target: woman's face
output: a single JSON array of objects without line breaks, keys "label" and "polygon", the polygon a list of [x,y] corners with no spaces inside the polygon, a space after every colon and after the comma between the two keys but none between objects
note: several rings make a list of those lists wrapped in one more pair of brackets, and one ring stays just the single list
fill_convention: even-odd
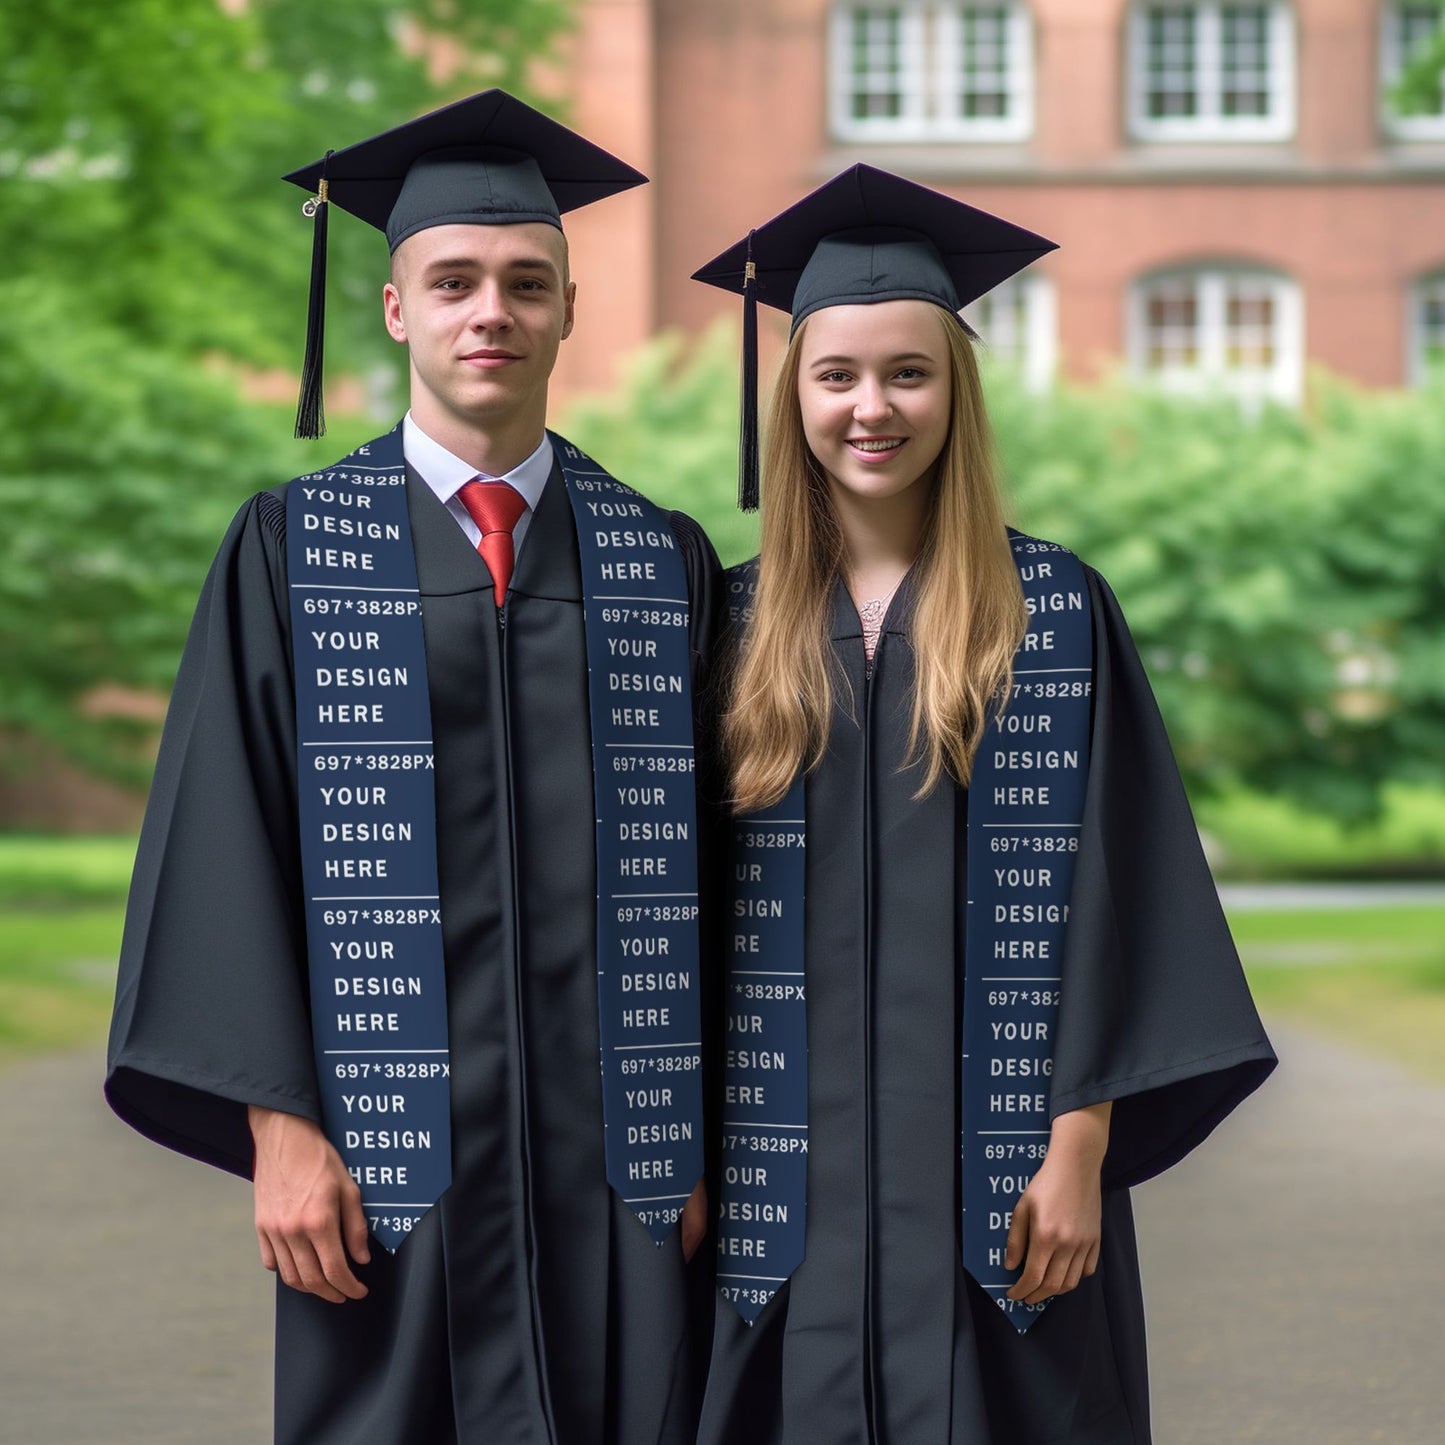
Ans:
[{"label": "woman's face", "polygon": [[920,485],[927,486],[946,441],[951,417],[951,373],[946,341],[935,304],[914,299],[825,308],[807,319],[799,358],[798,395],[806,442],[833,486],[861,500],[886,500]]}]

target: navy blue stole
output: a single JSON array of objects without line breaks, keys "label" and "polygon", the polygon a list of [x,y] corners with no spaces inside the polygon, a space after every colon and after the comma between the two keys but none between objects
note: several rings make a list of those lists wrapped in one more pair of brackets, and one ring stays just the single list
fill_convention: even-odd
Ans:
[{"label": "navy blue stole", "polygon": [[[1031,622],[1014,660],[1014,683],[1004,716],[990,721],[976,754],[968,801],[968,905],[963,973],[962,1141],[964,1265],[1022,1332],[1044,1307],[1018,1305],[1004,1297],[1018,1275],[1002,1269],[1011,1212],[1048,1147],[1052,1037],[1059,996],[1059,967],[1086,782],[1092,684],[1092,626],[1083,568],[1067,550],[1014,533],[1010,540]],[[720,1289],[750,1324],[805,1256],[807,1059],[803,931],[805,832],[796,825],[806,814],[802,774],[775,808],[734,821],[730,860],[727,1093],[729,1118],[736,1098],[758,1099],[757,1119],[767,1114],[771,1128],[725,1129],[718,1243]],[[736,635],[746,627],[756,586],[755,563],[729,572],[729,601]],[[759,956],[764,984],[783,989],[771,1013],[742,1007]],[[784,1168],[763,1155],[780,1147]]]},{"label": "navy blue stole", "polygon": [[661,1244],[703,1172],[699,940],[695,769],[687,572],[666,514],[557,435],[549,433],[564,475],[576,525],[582,569],[593,754],[596,830],[599,1023],[608,1181]]},{"label": "navy blue stole", "polygon": [[[726,1020],[721,1197],[718,1204],[717,1269],[720,1291],[749,1325],[801,1262],[805,1253],[808,1129],[808,1063],[804,958],[805,818],[804,784],[800,773],[783,799],[772,807],[731,820],[728,864],[729,880],[726,914]],[[756,562],[729,570],[727,600],[732,635],[740,640],[749,622],[757,583]]]},{"label": "navy blue stole", "polygon": [[369,1229],[384,1246],[394,1250],[451,1182],[449,1052],[437,863],[433,749],[419,590],[407,506],[400,427],[330,467],[292,481],[287,492],[287,547],[296,700],[298,800],[313,1039],[325,1131],[360,1188]]},{"label": "navy blue stole", "polygon": [[[400,427],[330,468],[295,480],[288,489],[288,551],[298,731],[298,785],[313,1035],[325,1130],[361,1189],[369,1227],[383,1245],[394,1250],[451,1182],[449,1048],[436,850],[432,742],[421,611],[407,507]],[[577,525],[583,568],[598,826],[600,1021],[608,1178],[661,1242],[702,1170],[695,836],[686,572],[666,517],[553,435]],[[650,889],[662,876],[689,894],[666,914],[615,898],[634,869]],[[666,753],[675,784],[665,795],[615,763],[624,750],[638,753],[636,773],[652,784],[648,761]],[[637,508],[629,525],[583,527],[582,520],[604,495],[608,506]],[[596,582],[625,575],[629,584],[599,598]],[[643,603],[626,610],[612,604],[623,589]],[[669,706],[638,692],[665,693]]]},{"label": "navy blue stole", "polygon": [[1006,1295],[1022,1271],[1002,1268],[1013,1209],[1048,1150],[1053,1041],[1060,997],[1062,955],[1087,782],[1092,699],[1092,620],[1085,576],[1077,557],[1056,545],[1013,533],[1011,543],[1030,617],[1030,628],[1014,658],[1011,690],[1003,716],[991,721],[975,757],[968,795],[967,899],[962,1042],[962,1259],[965,1268],[1023,1333],[1046,1307],[1009,1300]]}]

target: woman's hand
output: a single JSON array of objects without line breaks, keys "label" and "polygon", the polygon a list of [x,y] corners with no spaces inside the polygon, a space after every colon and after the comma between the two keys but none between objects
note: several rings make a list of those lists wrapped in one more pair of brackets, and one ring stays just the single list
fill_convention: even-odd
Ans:
[{"label": "woman's hand", "polygon": [[1111,1103],[1107,1102],[1059,1116],[1053,1123],[1048,1153],[1014,1210],[1005,1253],[1005,1267],[1011,1270],[1023,1263],[1023,1273],[1006,1297],[1033,1305],[1076,1288],[1082,1279],[1095,1273],[1100,1250],[1102,1205],[1100,1175],[1108,1140]]}]

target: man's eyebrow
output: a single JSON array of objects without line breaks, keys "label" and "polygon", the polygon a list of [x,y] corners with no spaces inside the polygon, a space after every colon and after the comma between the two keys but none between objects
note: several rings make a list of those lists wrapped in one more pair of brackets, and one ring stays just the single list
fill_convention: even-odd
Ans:
[{"label": "man's eyebrow", "polygon": [[[452,272],[456,271],[475,272],[482,269],[481,263],[470,257],[440,258],[430,262],[423,268],[423,275],[431,275],[441,272]],[[504,269],[511,271],[542,271],[560,276],[560,269],[554,261],[542,256],[532,257],[524,256],[508,262]]]}]

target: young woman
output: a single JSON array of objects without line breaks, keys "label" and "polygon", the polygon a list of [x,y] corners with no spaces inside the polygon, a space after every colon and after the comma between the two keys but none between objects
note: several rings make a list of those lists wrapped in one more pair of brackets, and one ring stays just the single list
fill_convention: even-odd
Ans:
[{"label": "young woman", "polygon": [[1243,980],[1158,714],[1116,603],[1103,581],[1061,548],[1008,531],[1002,517],[977,366],[959,308],[1051,248],[1042,238],[889,174],[862,165],[845,172],[697,274],[794,316],[764,439],[761,556],[728,576],[735,617],[721,728],[734,813],[726,1055],[717,1231],[720,1295],[701,1445],[1146,1445],[1150,1438],[1141,1297],[1127,1188],[1178,1160],[1264,1078],[1275,1061]]}]

